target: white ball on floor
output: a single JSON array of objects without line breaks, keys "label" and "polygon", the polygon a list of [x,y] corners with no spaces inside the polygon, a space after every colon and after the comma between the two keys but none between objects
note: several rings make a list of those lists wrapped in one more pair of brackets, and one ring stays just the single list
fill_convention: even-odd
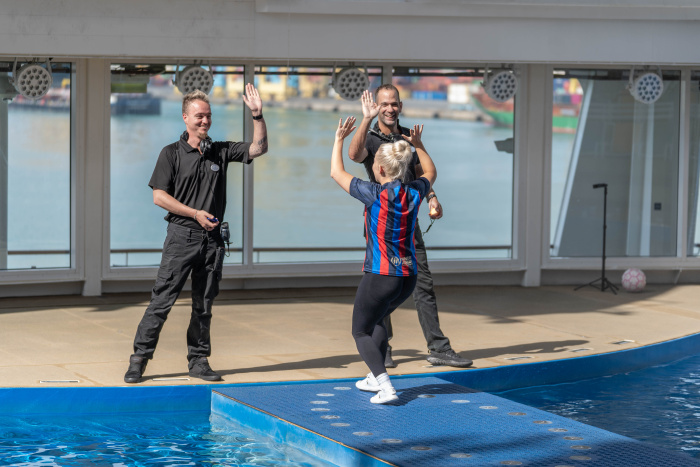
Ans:
[{"label": "white ball on floor", "polygon": [[626,291],[631,292],[638,292],[644,289],[646,282],[646,276],[644,272],[637,268],[629,268],[623,273],[622,278],[622,286]]}]

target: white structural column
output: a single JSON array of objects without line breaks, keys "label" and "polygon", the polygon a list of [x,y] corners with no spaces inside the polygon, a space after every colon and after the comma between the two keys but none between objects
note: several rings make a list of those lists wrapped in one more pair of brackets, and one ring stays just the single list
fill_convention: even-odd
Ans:
[{"label": "white structural column", "polygon": [[0,270],[7,269],[8,241],[8,168],[9,167],[8,140],[9,135],[8,130],[9,121],[8,118],[8,102],[0,99]]},{"label": "white structural column", "polygon": [[[254,220],[253,216],[254,184],[254,163],[252,164],[244,164],[243,173],[243,223],[242,242],[243,246],[242,259],[244,265],[250,267],[253,263],[253,248]],[[252,141],[253,137],[253,124],[252,115],[247,106],[243,105],[243,130],[244,141]],[[246,65],[244,71],[244,83],[254,83],[255,73],[255,65]],[[263,115],[265,110],[263,102]]]},{"label": "white structural column", "polygon": [[[693,231],[694,235],[697,209],[689,212],[690,197],[694,199],[692,206],[697,206],[697,189],[690,193],[690,164],[689,160],[690,150],[689,142],[691,131],[690,126],[691,122],[690,113],[691,101],[690,97],[691,75],[690,70],[685,69],[681,73],[680,127],[679,138],[679,158],[678,191],[679,195],[677,219],[677,254],[678,258],[684,258],[693,253],[693,240],[689,233],[689,226],[692,219]],[[697,188],[697,181],[691,184]]]},{"label": "white structural column", "polygon": [[[381,84],[390,84],[392,83],[393,73],[393,66],[390,64],[383,64],[382,69]],[[371,91],[374,92],[374,90]]]},{"label": "white structural column", "polygon": [[102,290],[103,262],[109,255],[109,242],[106,238],[109,231],[109,180],[108,169],[109,139],[108,135],[110,83],[109,62],[101,59],[87,59],[86,63],[87,71],[85,105],[79,106],[79,111],[84,109],[89,118],[77,119],[84,123],[83,142],[84,153],[78,156],[78,160],[84,163],[84,178],[77,180],[78,186],[77,194],[82,200],[83,212],[77,216],[77,228],[82,230],[84,237],[84,280],[83,295],[90,296],[101,295]]},{"label": "white structural column", "polygon": [[551,68],[545,65],[530,65],[524,68],[522,75],[524,85],[517,95],[516,106],[526,110],[515,115],[519,141],[516,167],[518,180],[515,189],[515,200],[517,207],[515,222],[516,227],[516,253],[523,262],[525,269],[522,281],[522,286],[535,287],[540,285],[543,253],[543,246],[549,243],[549,229],[543,227],[548,221],[544,213],[550,210],[545,208],[545,180],[549,175],[545,173],[545,155],[550,145],[546,140],[546,135],[550,134],[546,126],[551,124],[551,101]]},{"label": "white structural column", "polygon": [[651,244],[651,221],[654,136],[654,104],[646,104],[634,101],[634,127],[630,171],[627,246],[627,256],[649,256]]}]

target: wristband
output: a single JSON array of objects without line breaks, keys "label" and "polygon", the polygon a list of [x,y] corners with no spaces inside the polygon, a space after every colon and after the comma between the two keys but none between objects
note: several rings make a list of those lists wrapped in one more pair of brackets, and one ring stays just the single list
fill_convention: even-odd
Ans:
[{"label": "wristband", "polygon": [[196,222],[197,220],[196,215],[197,217],[198,210],[195,210],[195,212],[193,218]]},{"label": "wristband", "polygon": [[253,115],[252,118],[254,120],[259,120],[263,119],[263,114],[261,113],[260,115],[256,116]]},{"label": "wristband", "polygon": [[426,198],[426,201],[429,202],[432,198],[436,198],[438,196],[434,193],[431,193],[433,194],[429,194]]}]

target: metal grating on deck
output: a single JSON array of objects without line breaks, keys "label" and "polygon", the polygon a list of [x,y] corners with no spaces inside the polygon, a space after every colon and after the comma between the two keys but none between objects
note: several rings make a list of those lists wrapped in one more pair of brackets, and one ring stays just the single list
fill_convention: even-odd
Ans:
[{"label": "metal grating on deck", "polygon": [[243,424],[257,428],[281,442],[291,444],[338,465],[456,466],[509,465],[540,466],[641,466],[669,467],[698,466],[700,462],[682,454],[669,451],[520,404],[486,393],[473,391],[465,387],[433,377],[414,377],[393,380],[400,399],[392,405],[375,405],[368,402],[372,394],[356,390],[353,381],[240,386],[215,389],[212,399],[212,411],[236,419]]}]

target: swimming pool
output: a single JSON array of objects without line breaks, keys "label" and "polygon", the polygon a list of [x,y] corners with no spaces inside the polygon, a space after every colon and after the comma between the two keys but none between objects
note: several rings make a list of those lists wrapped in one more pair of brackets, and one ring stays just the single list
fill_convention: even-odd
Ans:
[{"label": "swimming pool", "polygon": [[[264,463],[242,465],[325,465],[306,453],[328,459],[324,452],[329,447],[318,441],[329,440],[317,432],[299,439],[301,444],[290,443],[278,429],[267,430],[258,423],[244,423],[242,418],[224,412],[217,414],[229,420],[235,420],[253,428],[255,433],[241,427],[220,433],[221,420],[209,417],[214,408],[213,386],[207,385],[174,386],[14,388],[0,388],[0,427],[7,427],[16,419],[27,425],[24,433],[36,434],[38,440],[21,443],[22,427],[14,426],[14,430],[0,428],[0,439],[13,439],[0,446],[0,465],[54,465],[91,465],[108,463],[115,465],[159,465],[203,465],[217,463],[208,459],[220,459],[219,465],[242,463],[239,454],[247,461]],[[460,391],[482,393],[478,397],[494,397],[486,393],[492,393],[553,412],[552,418],[561,415],[576,419],[575,411],[558,414],[556,404],[538,404],[543,400],[549,402],[553,397],[536,394],[545,385],[588,380],[581,383],[561,384],[553,388],[564,388],[564,403],[573,401],[575,391],[565,389],[590,382],[595,391],[601,383],[621,377],[600,377],[627,371],[634,377],[646,372],[650,364],[664,369],[674,366],[666,364],[691,354],[697,357],[683,359],[689,368],[671,389],[660,387],[656,397],[648,390],[650,400],[656,401],[670,391],[674,391],[670,402],[690,410],[688,419],[679,419],[672,427],[686,430],[681,438],[683,449],[661,442],[665,449],[647,445],[613,433],[655,442],[652,438],[626,431],[630,423],[642,424],[630,408],[616,407],[621,413],[612,416],[622,425],[600,424],[594,419],[580,420],[613,432],[594,433],[595,428],[582,425],[576,421],[561,419],[554,429],[542,424],[548,417],[526,407],[512,411],[505,409],[513,402],[502,399],[484,404],[466,402],[459,407],[475,412],[449,425],[475,431],[486,439],[483,444],[472,434],[454,438],[463,444],[458,452],[450,454],[450,461],[455,462],[454,455],[460,454],[459,459],[471,459],[476,466],[476,455],[485,456],[494,452],[541,459],[553,445],[552,436],[563,438],[555,440],[564,450],[582,448],[591,449],[583,454],[577,452],[554,456],[564,461],[541,465],[568,465],[567,459],[583,457],[602,460],[619,455],[621,447],[624,451],[626,463],[596,465],[645,465],[633,460],[641,456],[648,460],[651,453],[664,461],[646,465],[700,465],[693,458],[679,452],[683,450],[700,459],[693,445],[698,441],[697,432],[687,432],[698,424],[699,381],[700,333],[670,341],[617,352],[573,358],[479,369],[433,373],[430,388],[423,386],[426,391],[433,391],[435,384],[445,388],[445,382],[453,382],[463,387]],[[319,397],[327,397],[331,392],[320,386],[335,388],[338,384],[352,388],[353,380],[311,381],[215,385],[217,392],[231,386],[242,390],[249,388],[248,394],[263,391],[265,401],[270,401],[269,392],[277,387],[282,408],[309,415],[338,431],[334,424],[342,414],[340,410],[329,417],[309,406],[309,401],[296,403],[290,401],[290,385]],[[407,392],[402,393],[406,407],[420,409],[425,405],[446,398],[444,409],[453,414],[455,403],[452,393],[415,394],[421,388],[416,375],[402,375],[392,379]],[[379,441],[382,445],[435,456],[444,446],[443,438],[428,451],[424,445],[412,446],[408,444],[385,444],[405,435],[400,433],[384,439],[387,424],[380,416],[372,429],[377,440],[368,436],[367,442]],[[417,421],[403,423],[399,429],[415,432],[414,441],[428,442],[434,430],[433,422],[437,409],[431,409],[418,417]],[[368,410],[390,411],[395,415],[395,407],[374,407],[353,391],[346,391],[358,399],[342,405],[366,424]],[[623,401],[630,400],[639,407],[649,408],[649,401],[635,401],[641,382],[620,382],[618,386],[634,386],[628,395],[615,386],[606,392],[622,395]],[[506,433],[494,420],[507,421],[508,426],[526,436],[515,443],[512,439],[494,444],[491,431],[500,436]],[[125,460],[91,462],[86,451],[95,451],[98,456],[122,456]],[[149,462],[139,461],[137,455],[124,449],[139,446],[148,453]],[[143,426],[148,427],[154,417],[166,420],[156,429],[143,433]],[[302,449],[301,458],[293,457],[287,445],[295,445]],[[351,432],[351,439],[365,440],[366,425],[361,432]],[[515,400],[516,388],[531,388],[517,391],[530,395],[530,399]],[[485,418],[482,424],[475,424],[474,414],[482,415],[489,414],[497,418]],[[6,460],[8,453],[23,449],[27,448],[10,462]],[[543,445],[535,443],[531,437],[534,428]],[[586,440],[587,446],[570,445],[573,440]],[[62,452],[69,440],[75,451]],[[104,427],[96,428],[95,421],[108,420]],[[184,457],[186,452],[196,452],[195,460]],[[202,449],[194,445],[195,438],[203,441]],[[272,453],[261,450],[263,445],[271,446]],[[419,463],[414,465],[447,465],[442,461],[438,464]],[[668,375],[662,374],[657,379],[669,381]],[[60,464],[52,461],[58,455],[62,455]],[[502,452],[513,447],[518,447],[513,453]],[[350,448],[339,454],[344,456],[355,448]],[[267,419],[275,418],[274,412],[269,411]],[[349,422],[341,421],[337,426],[345,426]],[[526,417],[539,417],[534,422]],[[528,452],[521,456],[520,448]],[[183,431],[176,426],[185,424]],[[348,447],[335,442],[334,446]],[[286,423],[285,429],[295,425]],[[260,431],[271,437],[260,436]],[[674,448],[679,454],[668,451]],[[622,404],[611,402],[613,406]]]},{"label": "swimming pool", "polygon": [[141,465],[182,465],[323,467],[331,465],[298,450],[272,441],[268,438],[243,427],[225,418],[205,412],[188,412],[184,413],[146,413],[121,415],[101,414],[68,416],[62,415],[46,415],[0,416],[0,466],[74,466],[97,465],[128,466]]},{"label": "swimming pool", "polygon": [[700,354],[670,363],[628,373],[563,384],[525,388],[496,393],[502,397],[632,438],[656,444],[672,450],[682,451],[700,460]]}]

